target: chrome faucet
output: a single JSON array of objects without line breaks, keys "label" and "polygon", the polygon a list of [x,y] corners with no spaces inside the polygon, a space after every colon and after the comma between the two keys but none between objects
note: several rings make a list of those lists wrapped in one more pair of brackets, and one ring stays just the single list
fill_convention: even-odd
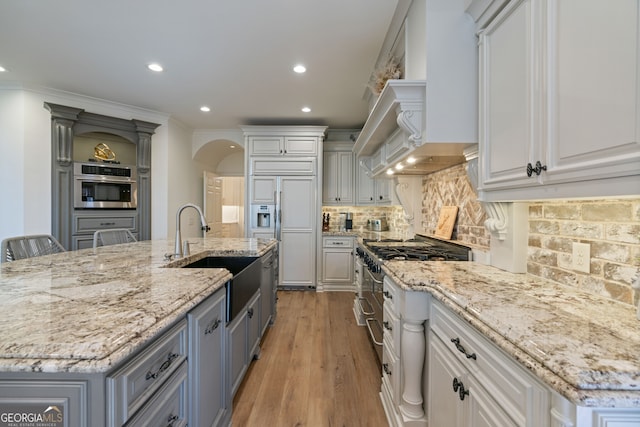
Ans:
[{"label": "chrome faucet", "polygon": [[[191,207],[197,210],[200,216],[201,224],[202,225],[201,229],[206,232],[210,230],[210,227],[207,225],[206,220],[202,211],[201,208],[194,204],[188,203],[178,208],[176,216],[176,226],[175,249],[175,257],[178,258],[183,256],[180,219],[182,211],[187,208]],[[189,255],[188,253],[183,255]]]}]

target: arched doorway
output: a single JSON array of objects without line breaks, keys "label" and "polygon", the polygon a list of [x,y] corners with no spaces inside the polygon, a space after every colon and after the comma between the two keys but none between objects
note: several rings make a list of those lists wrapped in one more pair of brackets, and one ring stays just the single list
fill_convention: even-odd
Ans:
[{"label": "arched doorway", "polygon": [[208,235],[215,237],[244,237],[244,193],[245,189],[244,158],[244,149],[241,144],[227,139],[216,139],[203,144],[195,153],[194,160],[202,165],[204,171],[203,178],[203,206],[207,221],[211,228]]}]

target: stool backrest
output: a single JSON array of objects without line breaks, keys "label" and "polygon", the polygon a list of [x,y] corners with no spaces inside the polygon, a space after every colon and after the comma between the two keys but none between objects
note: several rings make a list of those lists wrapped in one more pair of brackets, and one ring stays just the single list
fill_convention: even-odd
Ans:
[{"label": "stool backrest", "polygon": [[1,254],[0,262],[7,262],[56,253],[65,252],[65,250],[59,242],[51,235],[30,235],[26,236],[20,236],[4,239],[1,244]]}]

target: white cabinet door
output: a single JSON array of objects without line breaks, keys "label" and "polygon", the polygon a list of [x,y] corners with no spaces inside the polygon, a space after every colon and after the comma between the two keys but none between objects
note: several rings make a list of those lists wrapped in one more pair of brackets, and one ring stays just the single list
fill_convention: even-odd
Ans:
[{"label": "white cabinet door", "polygon": [[357,185],[356,192],[356,201],[357,205],[370,205],[375,204],[375,180],[368,175],[366,169],[359,165],[357,165],[356,184]]},{"label": "white cabinet door", "polygon": [[277,189],[277,177],[273,176],[250,176],[250,182],[252,187],[251,192],[251,204],[275,204],[275,193]]},{"label": "white cabinet door", "polygon": [[353,152],[325,152],[323,156],[323,203],[328,205],[353,204],[354,200],[353,160]]},{"label": "white cabinet door", "polygon": [[339,202],[342,204],[353,204],[354,200],[354,190],[353,167],[353,152],[338,152],[338,161],[337,159],[339,179],[338,186]]},{"label": "white cabinet door", "polygon": [[470,376],[466,380],[464,384],[468,389],[469,393],[461,403],[468,405],[468,417],[466,425],[470,427],[516,427],[519,425],[514,422],[479,383],[474,377]]},{"label": "white cabinet door", "polygon": [[251,156],[279,155],[282,154],[284,146],[284,137],[280,136],[253,136],[249,138],[249,152]]},{"label": "white cabinet door", "polygon": [[463,427],[465,419],[463,410],[458,395],[460,389],[453,391],[453,384],[454,379],[464,384],[466,379],[465,370],[451,354],[449,350],[442,344],[436,335],[430,332],[429,337],[428,391],[428,410],[429,426],[440,426]]},{"label": "white cabinet door", "polygon": [[480,123],[480,168],[481,178],[484,188],[519,187],[536,184],[536,179],[528,178],[526,174],[526,165],[533,158],[540,158],[534,146],[534,133],[532,113],[534,90],[532,77],[534,48],[533,34],[534,26],[531,0],[519,0],[509,4],[500,16],[494,20],[481,36],[480,53]]},{"label": "white cabinet door", "polygon": [[480,184],[479,195],[482,200],[519,200],[554,197],[592,197],[637,194],[640,188],[640,73],[639,4],[637,0],[622,0],[613,2],[605,0],[514,0],[496,17],[480,35]]},{"label": "white cabinet door", "polygon": [[323,152],[323,185],[322,192],[323,196],[322,199],[324,204],[329,205],[338,204],[339,192],[339,179],[338,156],[338,152]]},{"label": "white cabinet door", "polygon": [[[548,168],[543,180],[549,183],[633,174],[638,175],[640,156],[640,73],[639,2],[635,0],[564,0],[548,2],[548,32],[548,77],[548,136],[542,138],[546,151],[544,158]],[[636,190],[640,192],[640,177]]]},{"label": "white cabinet door", "polygon": [[284,140],[283,155],[300,156],[313,156],[317,155],[318,149],[319,139],[316,137],[286,137]]},{"label": "white cabinet door", "polygon": [[281,203],[280,218],[281,222],[280,280],[280,285],[287,287],[315,287],[316,241],[315,231],[316,205],[316,178],[312,176],[288,177],[280,177]]}]

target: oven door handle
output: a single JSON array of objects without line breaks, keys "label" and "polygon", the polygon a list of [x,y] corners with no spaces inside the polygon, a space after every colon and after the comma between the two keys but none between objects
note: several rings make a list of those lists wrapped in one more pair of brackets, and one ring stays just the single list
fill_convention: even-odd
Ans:
[{"label": "oven door handle", "polygon": [[369,331],[370,336],[372,340],[376,345],[381,346],[384,344],[381,342],[376,341],[376,340],[370,325],[370,322],[377,322],[377,320],[376,319],[368,318],[364,320],[366,320],[367,327]]},{"label": "oven door handle", "polygon": [[373,276],[372,272],[368,269],[366,269],[366,271],[370,277],[375,283],[379,284],[383,284],[383,282],[382,280],[378,280]]},{"label": "oven door handle", "polygon": [[[369,315],[374,315],[375,313],[372,308],[370,303],[364,298],[360,297],[357,301],[359,306],[362,313],[363,314],[368,316]],[[366,311],[363,306],[362,303],[362,301],[366,301],[369,306],[371,309],[371,311]]]}]

